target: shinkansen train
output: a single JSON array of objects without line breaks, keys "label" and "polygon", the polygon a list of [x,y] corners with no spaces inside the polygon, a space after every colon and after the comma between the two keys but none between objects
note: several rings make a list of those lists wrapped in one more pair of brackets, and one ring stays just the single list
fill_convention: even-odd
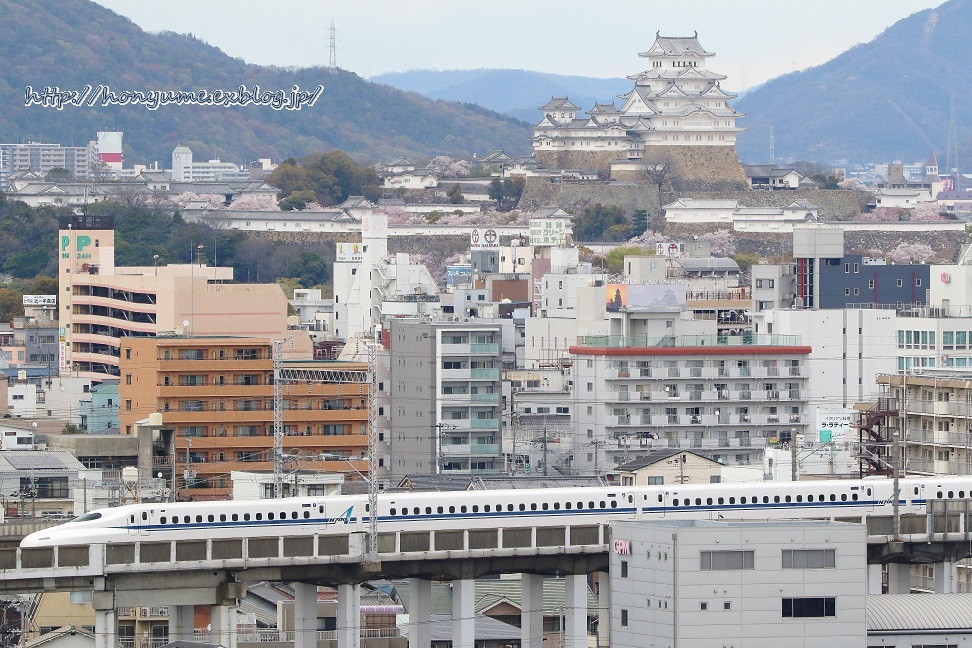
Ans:
[{"label": "shinkansen train", "polygon": [[[887,479],[823,481],[819,480],[779,483],[634,486],[381,494],[378,503],[378,530],[415,530],[581,524],[636,517],[648,519],[681,518],[767,519],[857,517],[893,514],[893,480]],[[135,504],[91,511],[67,523],[28,535],[20,542],[22,547],[123,543],[139,540],[173,540],[208,538],[342,534],[367,528],[371,514],[366,495],[322,497],[302,497],[271,500]],[[928,499],[972,499],[972,477],[939,477],[900,479],[899,484],[899,509],[901,513],[924,513]]]}]

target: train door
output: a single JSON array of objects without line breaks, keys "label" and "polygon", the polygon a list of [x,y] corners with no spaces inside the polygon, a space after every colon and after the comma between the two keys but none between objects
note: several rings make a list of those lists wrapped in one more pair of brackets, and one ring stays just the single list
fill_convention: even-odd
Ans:
[{"label": "train door", "polygon": [[128,527],[128,534],[134,536],[143,536],[148,535],[149,531],[150,519],[149,512],[144,510],[135,512],[129,514]]},{"label": "train door", "polygon": [[925,497],[925,493],[924,491],[925,487],[924,483],[913,485],[909,491],[911,499],[910,501],[912,512],[918,512],[924,510]]}]

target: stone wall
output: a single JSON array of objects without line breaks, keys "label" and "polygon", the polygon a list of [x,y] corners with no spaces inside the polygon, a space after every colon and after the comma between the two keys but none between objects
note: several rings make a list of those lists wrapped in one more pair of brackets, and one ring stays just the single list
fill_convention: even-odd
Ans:
[{"label": "stone wall", "polygon": [[553,151],[539,151],[535,150],[534,155],[541,167],[549,169],[561,169],[594,170],[606,176],[610,173],[610,166],[612,161],[626,157],[626,151],[579,151],[575,150]]},{"label": "stone wall", "polygon": [[[734,146],[694,146],[652,145],[644,149],[645,160],[660,159],[670,159],[675,167],[673,178],[685,185],[701,187],[730,184],[746,184],[746,176],[740,163]],[[535,156],[542,167],[550,169],[575,169],[586,170],[593,169],[604,175],[610,174],[611,162],[625,158],[624,151],[589,151],[568,150],[564,151],[535,151]],[[612,174],[612,180],[644,182],[642,173],[625,171]]]},{"label": "stone wall", "polygon": [[660,214],[660,209],[657,189],[653,186],[628,183],[580,182],[566,182],[552,183],[543,178],[529,177],[518,206],[522,210],[528,212],[544,206],[558,206],[572,214],[582,213],[585,207],[598,203],[605,205],[618,205],[630,214],[639,209],[645,209],[651,214]]},{"label": "stone wall", "polygon": [[729,199],[736,200],[745,207],[783,207],[797,200],[806,200],[820,207],[819,216],[820,220],[849,220],[861,212],[872,195],[866,191],[838,190],[826,190],[811,188],[801,188],[793,190],[761,190],[693,191],[688,191],[671,194],[667,192],[663,195],[663,204],[667,204],[676,198],[715,199]]}]

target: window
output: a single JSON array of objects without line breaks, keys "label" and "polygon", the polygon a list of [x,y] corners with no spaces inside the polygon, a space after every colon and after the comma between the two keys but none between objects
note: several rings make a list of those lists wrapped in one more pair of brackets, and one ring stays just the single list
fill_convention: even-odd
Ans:
[{"label": "window", "polygon": [[627,561],[620,561],[620,578],[628,578],[628,565]]},{"label": "window", "polygon": [[701,551],[700,570],[749,570],[754,569],[754,551]]},{"label": "window", "polygon": [[620,614],[621,621],[621,625],[625,627],[628,625],[628,613],[627,609],[621,609]]},{"label": "window", "polygon": [[787,618],[828,617],[836,617],[835,597],[805,597],[803,598],[782,598],[782,617]]},{"label": "window", "polygon": [[816,569],[835,568],[835,549],[821,549],[817,550],[782,550],[782,568],[787,569]]}]

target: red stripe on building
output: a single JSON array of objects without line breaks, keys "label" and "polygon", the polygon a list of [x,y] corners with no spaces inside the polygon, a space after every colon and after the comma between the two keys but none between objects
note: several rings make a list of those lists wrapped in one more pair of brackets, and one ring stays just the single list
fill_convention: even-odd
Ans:
[{"label": "red stripe on building", "polygon": [[104,153],[99,153],[98,157],[100,162],[111,163],[115,162],[120,163],[122,162],[122,153],[120,152],[114,153],[106,152]]},{"label": "red stripe on building", "polygon": [[628,356],[674,356],[697,355],[733,355],[737,356],[810,354],[813,348],[809,346],[739,346],[658,347],[634,347],[616,348],[571,346],[568,351],[573,355]]}]

